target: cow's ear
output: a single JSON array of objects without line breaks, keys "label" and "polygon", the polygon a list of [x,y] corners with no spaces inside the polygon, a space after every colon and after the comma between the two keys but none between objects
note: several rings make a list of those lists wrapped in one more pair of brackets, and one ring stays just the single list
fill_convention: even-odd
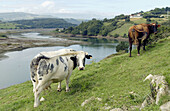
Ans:
[{"label": "cow's ear", "polygon": [[73,61],[76,61],[76,56],[74,56],[72,57],[69,58]]},{"label": "cow's ear", "polygon": [[157,25],[157,27],[160,27],[162,25]]},{"label": "cow's ear", "polygon": [[92,57],[92,55],[87,55],[85,56],[87,59],[91,59]]}]

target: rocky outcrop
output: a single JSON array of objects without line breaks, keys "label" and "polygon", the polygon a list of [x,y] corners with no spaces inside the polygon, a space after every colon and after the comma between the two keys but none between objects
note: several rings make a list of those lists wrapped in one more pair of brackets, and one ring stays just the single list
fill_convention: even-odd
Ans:
[{"label": "rocky outcrop", "polygon": [[159,99],[160,101],[161,96],[168,94],[169,94],[168,84],[167,81],[166,81],[164,76],[155,75],[149,74],[145,79],[144,81],[148,80],[152,81],[150,82],[150,86],[151,94],[147,96],[143,103],[142,104],[140,109],[142,109],[146,106],[150,104],[153,104],[154,103],[158,105]]},{"label": "rocky outcrop", "polygon": [[160,106],[160,110],[163,111],[170,111],[170,101]]}]

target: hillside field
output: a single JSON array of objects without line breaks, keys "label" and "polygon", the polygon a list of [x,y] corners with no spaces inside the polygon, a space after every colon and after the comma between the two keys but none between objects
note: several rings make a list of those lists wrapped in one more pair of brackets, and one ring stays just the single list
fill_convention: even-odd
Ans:
[{"label": "hillside field", "polygon": [[[51,90],[43,92],[42,94],[46,101],[42,102],[38,108],[33,108],[34,97],[32,90],[32,85],[31,81],[9,87],[5,89],[0,89],[0,111],[15,111],[13,110],[22,111],[38,111],[42,110],[55,111],[53,110],[62,111],[108,111],[111,109],[118,108],[127,109],[131,111],[138,111],[141,104],[146,97],[150,92],[149,81],[143,82],[144,78],[149,74],[158,75],[164,75],[169,84],[170,84],[170,37],[159,41],[151,46],[147,47],[146,51],[141,51],[141,56],[137,56],[137,51],[133,49],[132,57],[128,57],[129,54],[112,55],[105,59],[97,63],[93,63],[89,65],[86,65],[86,69],[82,71],[74,70],[70,82],[70,92],[65,93],[65,81],[62,82],[62,92],[57,92],[57,84],[53,84]],[[141,111],[159,111],[159,106],[168,101],[170,101],[170,96],[163,96],[160,101],[158,106],[154,104],[149,106]],[[91,100],[83,106],[80,105],[87,99]],[[136,96],[131,95],[132,92],[136,94]]]},{"label": "hillside field", "polygon": [[[128,22],[123,25],[119,28],[116,29],[111,32],[110,31],[110,35],[114,36],[112,35],[117,34],[121,35],[119,36],[124,36],[124,34],[128,35],[129,26],[130,27],[134,25],[134,24],[138,24],[145,23],[147,22],[145,18],[131,18],[130,21],[132,22]],[[151,23],[155,23],[157,20],[158,24],[162,24],[164,22],[169,20],[165,18],[151,18]],[[106,22],[105,24],[110,24]]]}]

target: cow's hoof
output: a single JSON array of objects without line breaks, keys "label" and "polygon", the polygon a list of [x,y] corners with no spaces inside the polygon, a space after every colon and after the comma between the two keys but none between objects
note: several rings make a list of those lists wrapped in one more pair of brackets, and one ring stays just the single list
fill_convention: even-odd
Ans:
[{"label": "cow's hoof", "polygon": [[34,108],[38,107],[39,105],[37,102],[35,105],[34,103]]},{"label": "cow's hoof", "polygon": [[63,90],[61,89],[57,89],[58,92],[61,92]]},{"label": "cow's hoof", "polygon": [[137,54],[137,56],[140,56],[140,54]]},{"label": "cow's hoof", "polygon": [[66,92],[69,92],[70,90],[71,89],[66,89]]}]

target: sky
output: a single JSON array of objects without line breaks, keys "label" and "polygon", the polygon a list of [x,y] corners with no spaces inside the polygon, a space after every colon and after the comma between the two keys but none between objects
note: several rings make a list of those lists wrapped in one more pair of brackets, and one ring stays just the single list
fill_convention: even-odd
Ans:
[{"label": "sky", "polygon": [[128,15],[136,12],[145,11],[149,11],[149,10],[157,8],[170,7],[170,0],[0,0],[0,13],[11,12],[23,12],[37,14],[45,15],[49,15],[51,14],[57,16],[55,17],[67,18],[86,19],[90,19],[95,18],[99,19],[108,18],[112,18],[117,15],[123,14]]}]

